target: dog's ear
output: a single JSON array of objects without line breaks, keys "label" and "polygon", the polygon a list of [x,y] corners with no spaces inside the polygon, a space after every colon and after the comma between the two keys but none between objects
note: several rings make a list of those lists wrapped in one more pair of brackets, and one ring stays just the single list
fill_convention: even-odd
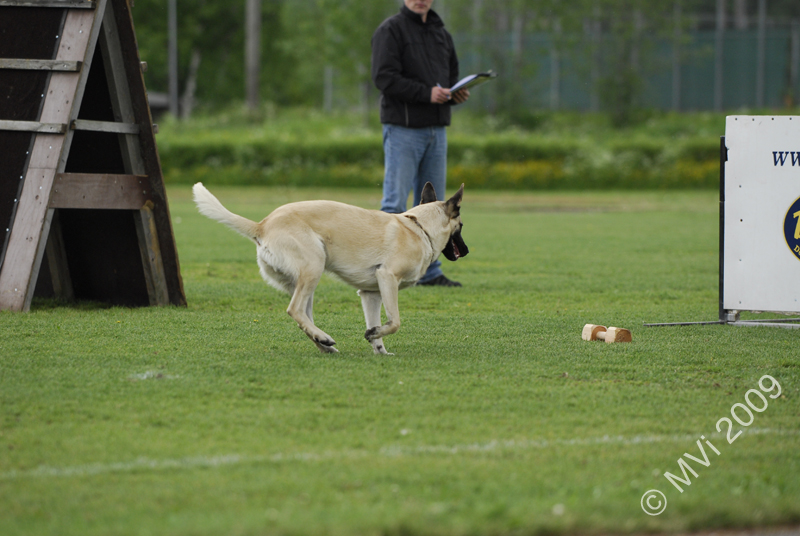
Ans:
[{"label": "dog's ear", "polygon": [[420,204],[424,204],[433,202],[437,201],[436,194],[435,190],[431,182],[427,182],[424,187],[422,191]]},{"label": "dog's ear", "polygon": [[460,215],[460,208],[463,196],[464,185],[463,182],[460,188],[445,204],[445,207],[447,216],[451,219],[456,218]]}]

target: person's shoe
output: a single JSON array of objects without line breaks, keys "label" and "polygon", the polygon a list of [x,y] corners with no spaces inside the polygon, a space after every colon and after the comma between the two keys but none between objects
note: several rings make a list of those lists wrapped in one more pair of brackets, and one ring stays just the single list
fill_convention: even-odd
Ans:
[{"label": "person's shoe", "polygon": [[425,282],[418,282],[417,285],[428,286],[458,287],[462,287],[462,284],[459,282],[450,280],[444,274]]}]

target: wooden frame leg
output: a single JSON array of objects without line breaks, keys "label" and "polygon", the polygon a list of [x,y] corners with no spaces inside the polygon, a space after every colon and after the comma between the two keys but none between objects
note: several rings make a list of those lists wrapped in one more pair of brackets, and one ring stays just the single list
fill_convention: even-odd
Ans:
[{"label": "wooden frame leg", "polygon": [[149,201],[138,211],[134,212],[135,225],[138,238],[149,298],[151,305],[169,305],[169,297],[164,269],[153,212],[153,203]]},{"label": "wooden frame leg", "polygon": [[66,251],[63,238],[58,210],[54,210],[53,216],[51,221],[50,230],[46,246],[46,257],[48,261],[48,266],[50,271],[55,298],[62,301],[73,301],[75,296],[66,256]]}]

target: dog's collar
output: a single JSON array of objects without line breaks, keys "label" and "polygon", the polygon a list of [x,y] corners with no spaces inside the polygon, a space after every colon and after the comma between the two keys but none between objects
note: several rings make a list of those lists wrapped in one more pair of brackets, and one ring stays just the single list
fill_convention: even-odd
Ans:
[{"label": "dog's collar", "polygon": [[433,250],[433,246],[431,237],[414,216],[409,215],[405,216],[408,218],[416,224],[423,232],[427,238],[431,247],[432,251]]}]

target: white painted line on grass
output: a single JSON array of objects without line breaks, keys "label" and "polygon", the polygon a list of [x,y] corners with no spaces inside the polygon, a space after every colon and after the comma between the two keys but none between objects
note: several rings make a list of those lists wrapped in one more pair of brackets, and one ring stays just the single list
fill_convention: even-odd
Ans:
[{"label": "white painted line on grass", "polygon": [[[326,451],[322,452],[279,453],[259,456],[233,454],[216,456],[200,456],[161,460],[142,458],[127,462],[99,463],[63,467],[44,465],[28,470],[11,470],[0,473],[0,480],[10,480],[30,478],[74,477],[91,476],[102,474],[149,471],[180,470],[199,468],[212,468],[250,464],[296,462],[316,462],[374,457],[399,457],[431,454],[450,455],[543,449],[550,449],[554,447],[615,445],[627,446],[657,443],[671,443],[695,440],[697,433],[665,436],[602,436],[590,438],[557,439],[547,440],[496,440],[480,443],[450,445],[386,446],[377,451],[355,450]],[[800,430],[770,429],[751,429],[744,431],[743,435],[800,435]],[[724,434],[717,433],[709,436],[723,438]]]},{"label": "white painted line on grass", "polygon": [[[636,436],[630,437],[605,435],[601,437],[545,440],[494,440],[484,443],[447,446],[441,445],[423,446],[395,446],[382,448],[380,452],[387,456],[396,456],[418,454],[447,454],[476,453],[503,450],[519,450],[542,449],[565,446],[623,445],[624,446],[654,443],[690,441],[695,440],[698,434],[685,434],[668,436]],[[742,435],[800,435],[800,430],[751,429],[746,431]],[[714,437],[724,437],[722,432],[708,435]]]},{"label": "white painted line on grass", "polygon": [[322,461],[332,459],[341,459],[349,457],[344,451],[339,452],[313,453],[278,454],[258,456],[245,456],[236,454],[206,457],[202,456],[157,460],[143,457],[127,462],[101,463],[62,467],[42,465],[35,469],[24,471],[11,471],[0,473],[0,480],[36,477],[57,477],[90,476],[108,473],[167,470],[175,469],[210,468],[233,465],[265,463],[277,463],[295,461]]}]

